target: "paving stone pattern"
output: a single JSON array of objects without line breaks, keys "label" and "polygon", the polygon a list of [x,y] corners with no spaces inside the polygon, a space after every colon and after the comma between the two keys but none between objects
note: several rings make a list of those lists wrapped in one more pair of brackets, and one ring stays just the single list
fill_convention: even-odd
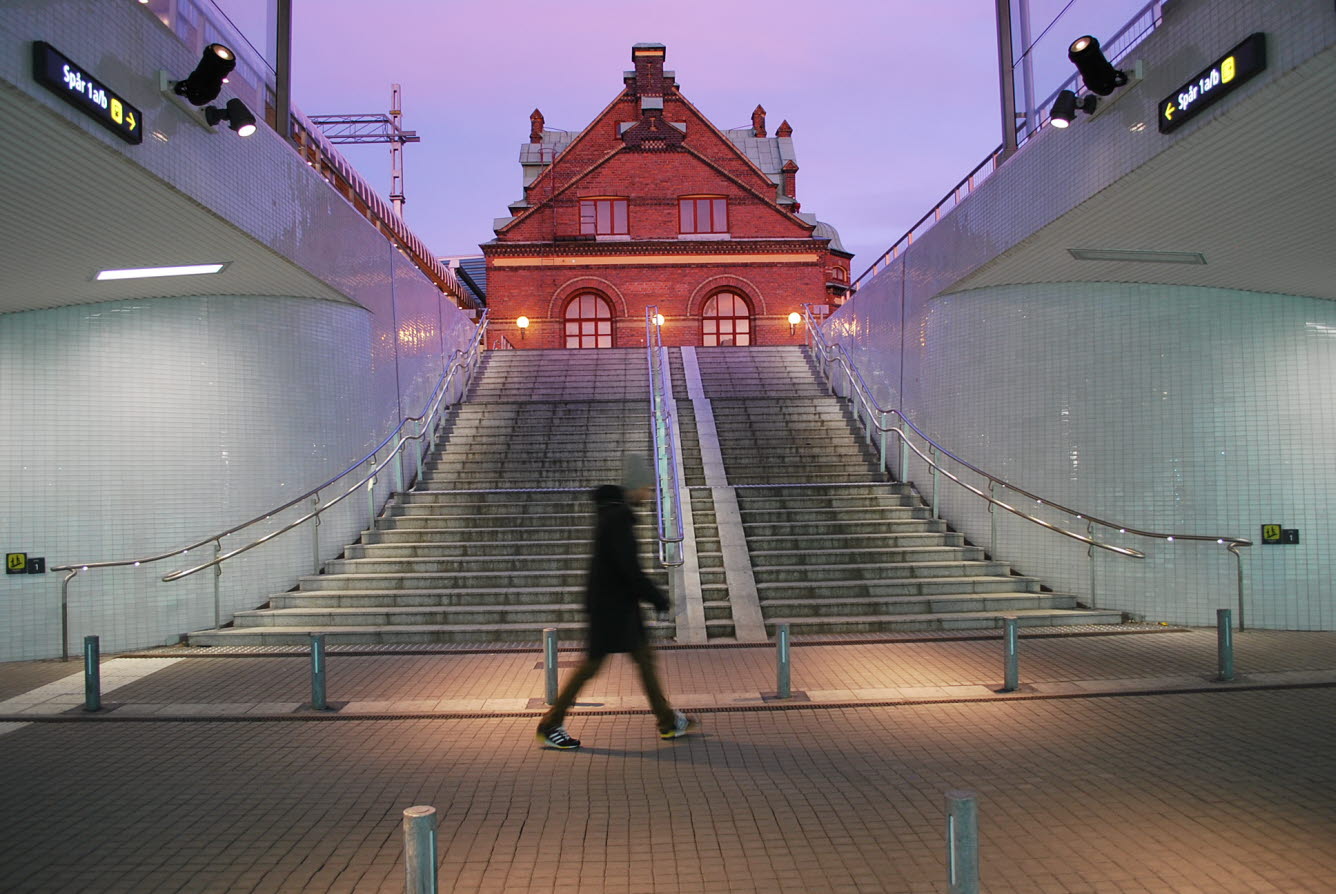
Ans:
[{"label": "paving stone pattern", "polygon": [[531,721],[517,718],[339,722],[36,724],[0,739],[0,779],[8,808],[0,816],[0,878],[6,891],[251,892],[402,892],[400,811],[424,802],[440,809],[441,891],[684,892],[725,891],[944,892],[944,791],[962,787],[979,793],[983,889],[991,893],[1328,892],[1336,889],[1336,749],[1336,688],[1131,698],[713,714],[700,735],[667,744],[656,739],[646,717],[583,717],[577,731],[588,747],[570,754],[533,748]]}]

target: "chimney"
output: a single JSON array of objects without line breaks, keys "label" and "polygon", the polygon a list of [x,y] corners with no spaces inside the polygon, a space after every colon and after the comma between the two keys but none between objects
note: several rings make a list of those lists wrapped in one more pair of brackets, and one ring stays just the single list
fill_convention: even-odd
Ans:
[{"label": "chimney", "polygon": [[776,132],[776,136],[779,138],[787,138],[791,137],[793,130],[791,126],[787,120],[783,120]]},{"label": "chimney", "polygon": [[781,170],[782,174],[783,191],[786,196],[795,199],[792,209],[796,213],[799,207],[796,198],[796,174],[800,167],[791,159],[786,161]]},{"label": "chimney", "polygon": [[766,129],[766,111],[759,103],[752,115],[752,124],[755,138],[766,138],[767,134]]},{"label": "chimney", "polygon": [[529,141],[532,144],[540,144],[542,141],[542,135],[545,123],[542,113],[536,108],[530,116],[531,126]]},{"label": "chimney", "polygon": [[663,97],[665,91],[663,66],[666,55],[666,46],[658,43],[636,43],[632,49],[632,59],[635,70],[634,93],[641,98],[652,97]]}]

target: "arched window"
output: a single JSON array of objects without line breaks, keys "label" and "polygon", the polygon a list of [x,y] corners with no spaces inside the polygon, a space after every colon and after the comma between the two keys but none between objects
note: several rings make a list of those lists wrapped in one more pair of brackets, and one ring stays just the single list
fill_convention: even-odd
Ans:
[{"label": "arched window", "polygon": [[749,346],[751,342],[751,309],[742,295],[729,291],[722,291],[708,298],[702,313],[703,346]]},{"label": "arched window", "polygon": [[568,304],[564,315],[566,348],[612,348],[612,314],[610,305],[604,298],[592,292],[577,294]]}]

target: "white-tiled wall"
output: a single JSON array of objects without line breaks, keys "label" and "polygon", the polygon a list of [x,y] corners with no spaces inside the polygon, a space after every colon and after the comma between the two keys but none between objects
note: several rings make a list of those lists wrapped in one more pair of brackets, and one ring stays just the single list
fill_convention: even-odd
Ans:
[{"label": "white-tiled wall", "polygon": [[[176,189],[348,296],[356,305],[287,297],[218,296],[144,299],[0,315],[0,546],[57,564],[119,560],[167,552],[250,519],[332,477],[373,450],[405,416],[420,414],[453,351],[464,347],[474,327],[467,318],[275,135],[262,129],[243,152],[189,124],[171,132],[170,144],[147,140],[130,157]],[[146,74],[159,67],[186,72],[194,64],[176,38],[135,4],[67,0],[5,8],[1,24],[0,79],[32,91],[25,72],[28,40],[46,39],[104,73],[163,127],[176,116]],[[75,653],[84,634],[98,634],[107,653],[174,641],[183,633],[214,624],[214,578],[211,570],[171,584],[158,580],[165,572],[213,555],[210,547],[137,568],[88,570],[70,582],[70,644]],[[0,660],[43,658],[60,654],[60,574],[0,576]],[[218,587],[221,617],[262,604],[316,565],[308,525],[226,563]],[[362,492],[325,514],[319,533],[321,558],[332,558],[366,526],[367,500]],[[127,152],[123,144],[38,90],[31,94],[114,151]],[[378,476],[376,502],[383,502],[395,480],[391,471]],[[224,538],[222,549],[236,549],[256,535]],[[270,520],[275,527],[297,516],[295,508]]]},{"label": "white-tiled wall", "polygon": [[[0,525],[6,551],[46,557],[48,565],[132,558],[165,552],[247,520],[331,478],[368,453],[407,415],[419,414],[444,370],[442,353],[461,348],[473,325],[384,242],[372,236],[365,251],[380,255],[385,275],[356,295],[369,309],[306,299],[228,297],[161,299],[70,307],[0,316],[0,414],[12,423],[0,430]],[[210,571],[170,584],[156,580],[200,552],[137,568],[89,570],[70,582],[71,643],[97,633],[106,652],[173,642],[183,632],[213,625],[213,577]],[[60,652],[60,574],[0,577],[0,660],[49,657]],[[310,528],[305,526],[226,564],[220,583],[222,613],[259,606],[271,594],[288,588],[314,565]],[[367,499],[360,493],[327,514],[320,532],[322,557],[333,557],[366,526]],[[223,549],[237,548],[256,536],[255,530],[223,540]],[[377,500],[383,502],[394,479],[390,472],[379,476]],[[295,509],[275,517],[274,526],[295,517]]]},{"label": "white-tiled wall", "polygon": [[[1312,298],[1214,288],[1099,282],[1011,285],[944,294],[948,286],[1148,160],[1147,146],[1129,133],[1073,127],[1059,150],[1039,137],[869,283],[825,325],[829,338],[845,344],[884,406],[900,407],[929,435],[966,460],[1047,498],[1129,527],[1168,533],[1240,536],[1260,542],[1243,552],[1244,612],[1248,626],[1296,629],[1336,629],[1336,598],[1328,507],[1336,497],[1331,445],[1336,442],[1336,303]],[[998,511],[996,518],[998,556],[1058,590],[1078,593],[1088,602],[1174,623],[1213,624],[1216,608],[1238,608],[1238,561],[1217,543],[1157,542],[1096,529],[1100,539],[1146,551],[1144,562],[1101,552],[1091,559],[1085,547]],[[1227,46],[1254,29],[1278,35],[1266,74],[1246,87],[1256,90],[1330,44],[1334,25],[1330,4],[1177,1],[1166,4],[1166,26],[1138,51],[1157,72],[1209,60],[1208,47]],[[983,505],[943,479],[939,490],[943,515],[975,543],[989,545],[993,530]],[[997,497],[1083,534],[1086,524],[1000,490]],[[1269,522],[1301,530],[1299,546],[1261,546],[1260,526]],[[911,463],[912,475],[926,496],[932,481],[920,463]],[[1213,116],[1182,129],[1188,134]]]}]

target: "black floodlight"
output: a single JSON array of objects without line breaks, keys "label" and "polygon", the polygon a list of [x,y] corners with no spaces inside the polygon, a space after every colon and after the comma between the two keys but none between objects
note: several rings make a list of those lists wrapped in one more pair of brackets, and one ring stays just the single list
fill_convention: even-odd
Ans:
[{"label": "black floodlight", "polygon": [[205,117],[208,123],[213,126],[224,120],[229,121],[229,127],[241,137],[247,137],[253,134],[257,128],[255,117],[241,100],[234,98],[227,102],[224,110],[214,106],[207,107],[204,111]]},{"label": "black floodlight", "polygon": [[205,47],[200,62],[187,78],[176,83],[173,88],[174,92],[196,106],[203,106],[212,101],[218,96],[226,76],[236,67],[236,55],[227,47],[218,43],[212,43]]},{"label": "black floodlight", "polygon": [[1087,94],[1078,101],[1074,92],[1070,90],[1061,90],[1058,95],[1050,111],[1050,120],[1054,127],[1065,128],[1069,126],[1075,118],[1078,109],[1089,115],[1093,114],[1098,102],[1097,97],[1092,94]]},{"label": "black floodlight", "polygon": [[1068,53],[1069,59],[1079,71],[1086,86],[1090,91],[1101,96],[1107,96],[1115,89],[1128,83],[1128,74],[1114,68],[1101,51],[1099,42],[1095,37],[1087,35],[1079,38],[1070,45]]}]

